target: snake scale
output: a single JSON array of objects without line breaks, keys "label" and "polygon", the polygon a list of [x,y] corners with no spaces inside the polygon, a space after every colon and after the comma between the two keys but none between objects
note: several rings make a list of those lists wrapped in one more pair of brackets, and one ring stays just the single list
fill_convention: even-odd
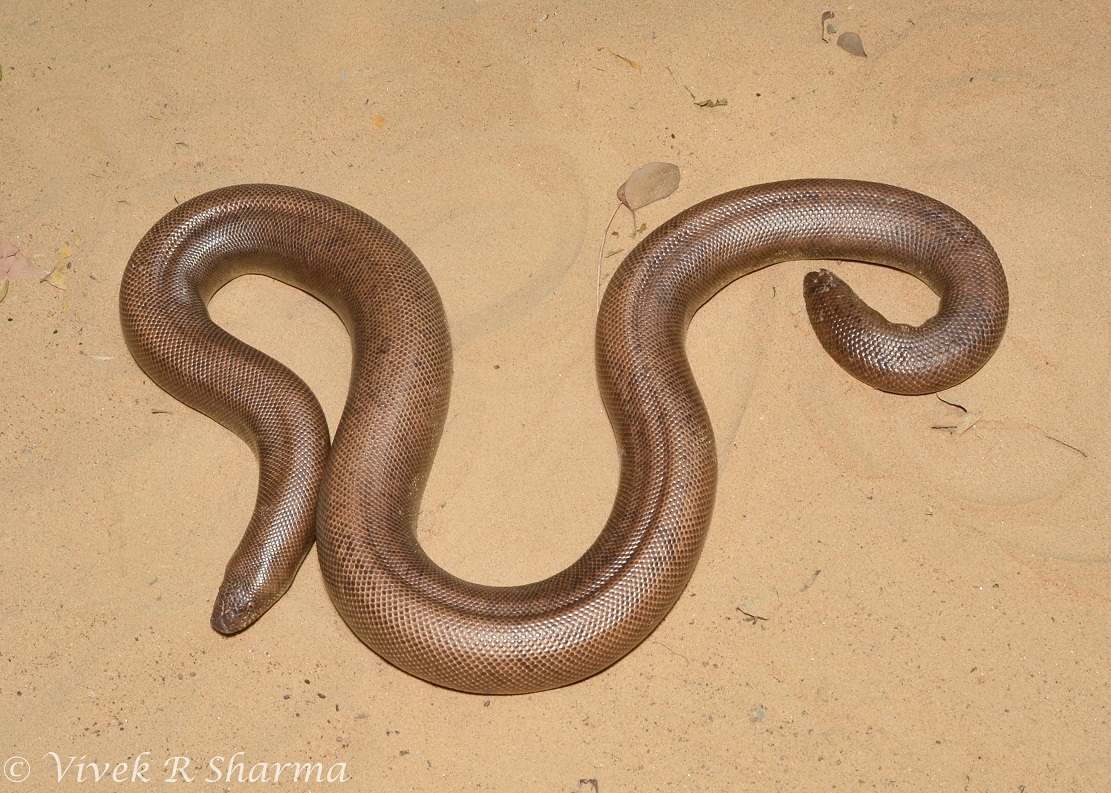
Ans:
[{"label": "snake scale", "polygon": [[[272,185],[241,185],[208,192],[173,209],[142,238],[125,270],[119,294],[123,335],[136,362],[161,388],[233,430],[255,450],[261,467],[256,505],[245,535],[228,564],[211,619],[215,630],[233,634],[257,620],[287,589],[314,540],[331,600],[356,636],[393,665],[434,683],[468,692],[520,693],[567,685],[605,669],[640,643],[669,612],[694,571],[711,518],[718,472],[713,431],[685,354],[686,329],[695,311],[727,283],[775,262],[802,259],[849,259],[887,265],[917,276],[939,296],[939,312],[919,327],[889,323],[826,269],[809,273],[803,282],[808,315],[822,345],[850,374],[884,391],[917,395],[952,387],[978,370],[998,347],[1007,321],[1009,292],[997,255],[976,226],[952,208],[920,194],[884,184],[839,180],[800,180],[754,186],[719,195],[682,212],[640,241],[610,280],[596,323],[596,364],[600,388],[621,456],[619,485],[611,515],[597,539],[574,564],[545,580],[521,586],[491,587],[460,580],[431,561],[414,538],[420,501],[446,417],[452,367],[451,344],[441,299],[429,275],[409,248],[379,222],[346,204],[304,190]],[[322,410],[306,384],[281,364],[228,334],[210,320],[206,303],[223,284],[244,273],[264,273],[314,294],[341,317],[353,340],[352,380],[341,420],[331,443]]]}]

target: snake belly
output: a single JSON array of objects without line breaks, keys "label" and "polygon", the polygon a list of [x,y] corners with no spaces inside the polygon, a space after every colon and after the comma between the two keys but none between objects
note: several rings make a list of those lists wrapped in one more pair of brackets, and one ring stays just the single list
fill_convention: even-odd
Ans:
[{"label": "snake belly", "polygon": [[[999,346],[1008,314],[1008,287],[995,251],[974,224],[946,205],[914,192],[883,184],[838,180],[800,180],[754,186],[719,195],[678,214],[639,242],[609,282],[597,319],[596,360],[600,390],[619,446],[620,478],[612,513],[594,544],[570,567],[540,582],[498,588],[464,581],[440,568],[421,549],[414,534],[420,502],[446,416],[452,367],[450,339],[441,299],[428,273],[408,247],[380,223],[351,206],[305,190],[273,185],[239,185],[209,192],[179,205],[154,225],[137,246],[123,276],[119,298],[123,334],[136,363],[168,393],[226,425],[253,447],[261,466],[256,505],[246,533],[227,566],[211,619],[214,629],[230,634],[246,628],[282,596],[314,541],[333,605],[358,637],[385,660],[435,684],[468,692],[521,693],[567,685],[601,671],[639,644],[667,614],[692,576],[710,524],[718,475],[713,430],[685,355],[685,334],[693,313],[724,285],[745,274],[785,259],[849,259],[895,267],[921,279],[939,296],[939,312],[919,327],[889,323],[826,269],[808,274],[803,284],[808,313],[822,345],[849,373],[884,391],[917,395],[952,387],[978,370]],[[211,321],[206,303],[223,284],[244,273],[264,273],[314,294],[341,316],[353,341],[352,381],[342,417],[331,445],[322,409],[308,387],[283,365],[231,336]]]}]

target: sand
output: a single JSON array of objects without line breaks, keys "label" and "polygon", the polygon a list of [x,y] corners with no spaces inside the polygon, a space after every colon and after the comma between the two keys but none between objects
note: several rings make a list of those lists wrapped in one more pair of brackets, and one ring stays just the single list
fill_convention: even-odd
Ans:
[{"label": "sand", "polygon": [[[197,784],[213,790],[759,791],[860,790],[1097,791],[1111,790],[1109,462],[1111,153],[1107,3],[892,3],[835,7],[834,25],[860,34],[867,58],[822,41],[818,4],[441,2],[379,4],[43,2],[9,0],[0,11],[0,234],[53,279],[14,278],[0,307],[0,482],[3,492],[0,616],[0,749],[12,790],[78,790],[106,767],[134,785]],[[649,230],[692,203],[744,184],[815,175],[880,180],[928,193],[968,215],[995,245],[1011,283],[1011,319],[1000,351],[976,376],[938,398],[881,395],[851,378],[826,357],[806,322],[800,280],[813,263],[786,263],[735,282],[696,316],[689,353],[714,422],[722,470],[708,547],[685,595],[658,629],[623,661],[579,685],[523,697],[470,696],[436,688],[383,662],[351,633],[330,605],[313,552],[287,595],[252,629],[228,639],[208,627],[212,598],[252,507],[257,471],[251,451],[226,430],[163,393],[135,366],[120,336],[116,297],[122,269],[143,232],[176,203],[217,186],[259,180],[302,186],[354,204],[384,222],[414,249],[438,282],[454,333],[455,375],[450,416],[421,514],[420,537],[433,558],[458,575],[494,585],[528,582],[558,571],[588,547],[609,513],[618,462],[592,370],[597,257],[618,187],[635,167],[656,159],[683,169],[679,192],[637,213]],[[254,276],[232,283],[213,300],[212,313],[229,330],[292,366],[317,391],[334,428],[351,370],[348,337],[329,309],[291,288]],[[865,264],[832,265],[890,319],[918,323],[935,310],[934,296],[911,277]],[[605,244],[604,278],[633,244],[631,217],[622,209]]]}]

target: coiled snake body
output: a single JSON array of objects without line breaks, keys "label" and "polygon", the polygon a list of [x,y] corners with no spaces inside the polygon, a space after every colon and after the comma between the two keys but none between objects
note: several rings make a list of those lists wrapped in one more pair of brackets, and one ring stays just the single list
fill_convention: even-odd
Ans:
[{"label": "coiled snake body", "polygon": [[[570,684],[611,665],[645,638],[673,606],[694,570],[710,523],[717,473],[713,432],[685,355],[685,329],[697,308],[731,280],[769,264],[790,259],[851,259],[893,266],[920,278],[940,296],[939,312],[918,328],[888,323],[827,270],[810,273],[803,282],[808,312],[823,347],[854,376],[883,390],[914,395],[949,388],[979,369],[999,344],[1009,311],[1006,281],[992,246],[969,220],[931,198],[887,185],[837,180],[806,180],[763,185],[726,193],[686,210],[646,237],[626,258],[607,288],[596,326],[597,375],[620,452],[620,481],[611,516],[596,541],[575,564],[545,580],[523,586],[494,587],[465,582],[433,564],[415,540],[415,522],[448,404],[452,354],[444,312],[434,283],[412,252],[383,225],[348,205],[299,189],[265,185],[234,186],[204,194],[172,210],[147,233],[131,256],[120,289],[123,334],[136,361],[164,390],[229,427],[253,447],[261,465],[257,501],[248,529],[230,562],[212,615],[213,628],[229,634],[249,626],[285,592],[315,538],[330,598],[353,631],[377,653],[403,670],[449,688],[482,693],[528,692]],[[268,274],[316,295],[340,315],[353,339],[352,381],[344,412],[331,446],[322,410],[307,386],[284,366],[226,333],[209,319],[206,302],[225,282],[247,272]]]}]

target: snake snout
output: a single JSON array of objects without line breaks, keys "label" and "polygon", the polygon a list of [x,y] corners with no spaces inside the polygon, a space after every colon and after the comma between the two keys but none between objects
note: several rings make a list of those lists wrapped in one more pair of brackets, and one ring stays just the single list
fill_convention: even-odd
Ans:
[{"label": "snake snout", "polygon": [[213,629],[222,634],[229,635],[241,632],[258,620],[285,592],[292,581],[292,576],[285,580],[277,579],[266,579],[261,576],[245,578],[229,572],[222,583],[214,604],[210,622]]}]

